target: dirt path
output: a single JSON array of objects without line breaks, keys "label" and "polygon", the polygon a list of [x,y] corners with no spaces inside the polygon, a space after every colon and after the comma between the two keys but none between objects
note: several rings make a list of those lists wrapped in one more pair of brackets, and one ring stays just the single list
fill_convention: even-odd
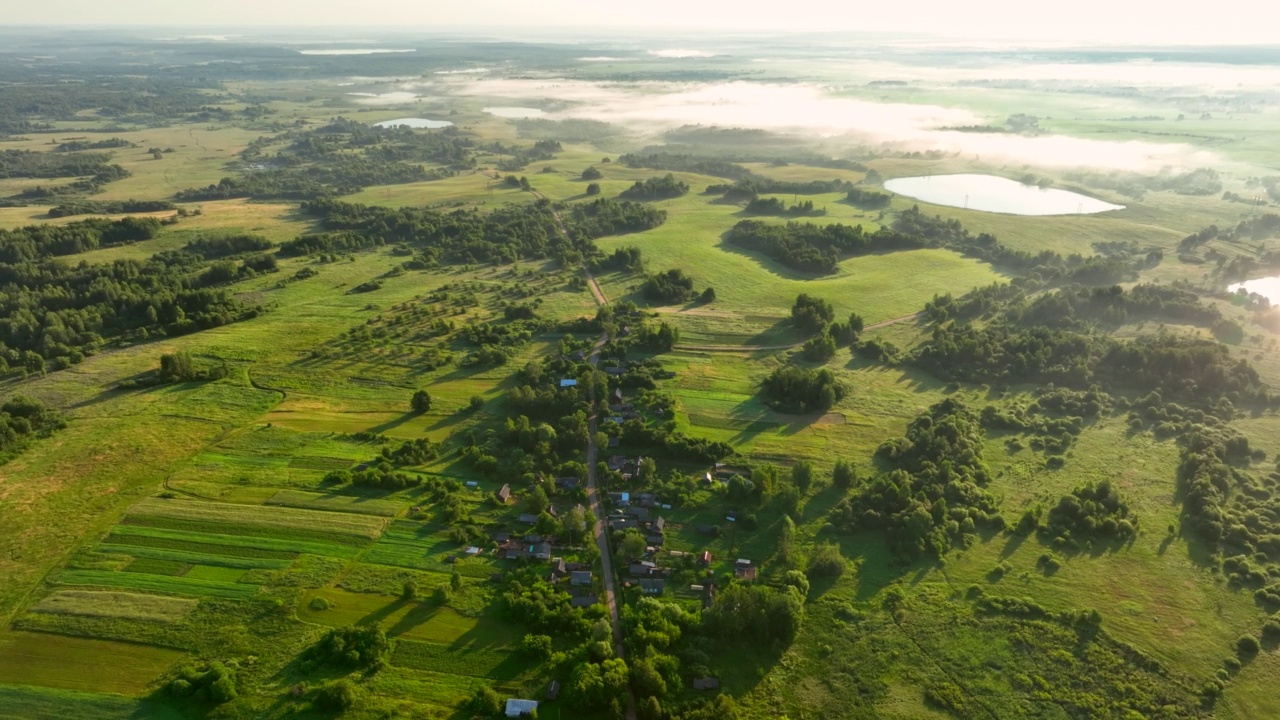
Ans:
[{"label": "dirt path", "polygon": [[[684,350],[710,352],[748,352],[792,349],[801,346],[803,342],[790,343],[792,344],[774,345],[696,345],[678,344],[673,347],[678,350]],[[910,315],[883,321],[865,326],[864,331],[871,330],[916,319],[922,314],[915,313]]]}]

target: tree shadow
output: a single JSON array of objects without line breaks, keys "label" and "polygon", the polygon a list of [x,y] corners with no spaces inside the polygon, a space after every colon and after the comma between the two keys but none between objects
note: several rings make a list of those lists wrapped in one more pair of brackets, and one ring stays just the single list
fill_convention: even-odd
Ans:
[{"label": "tree shadow", "polygon": [[367,432],[378,433],[380,434],[397,428],[403,425],[419,415],[418,413],[410,412],[397,417],[397,418],[381,423],[368,429]]}]

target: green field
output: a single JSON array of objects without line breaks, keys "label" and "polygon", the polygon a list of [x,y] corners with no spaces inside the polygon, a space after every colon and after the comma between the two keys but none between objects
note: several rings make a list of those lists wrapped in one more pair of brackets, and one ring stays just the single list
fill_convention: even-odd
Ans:
[{"label": "green field", "polygon": [[71,690],[115,693],[129,695],[138,694],[171,665],[184,657],[182,652],[149,646],[31,632],[7,631],[0,634],[0,682],[14,684],[29,684]]}]

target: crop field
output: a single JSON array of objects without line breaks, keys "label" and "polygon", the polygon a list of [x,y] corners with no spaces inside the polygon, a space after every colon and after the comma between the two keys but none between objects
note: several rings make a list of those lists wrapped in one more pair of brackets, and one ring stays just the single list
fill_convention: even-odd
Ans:
[{"label": "crop field", "polygon": [[171,499],[148,499],[132,507],[126,515],[126,521],[137,524],[176,528],[190,525],[193,529],[209,527],[236,528],[239,532],[227,534],[261,535],[268,537],[328,537],[345,544],[358,544],[377,537],[385,526],[385,520],[353,514],[330,513],[292,508],[274,508]]},{"label": "crop field", "polygon": [[288,507],[393,517],[403,510],[405,506],[403,502],[351,495],[324,494],[293,490],[281,490],[271,497],[265,504]]},{"label": "crop field", "polygon": [[72,716],[86,720],[119,720],[132,717],[146,717],[158,720],[177,720],[183,717],[181,713],[161,703],[145,700],[138,700],[118,694],[81,692],[23,685],[0,684],[0,716],[8,720],[59,720]]},{"label": "crop field", "polygon": [[[486,577],[497,570],[495,562],[489,556],[467,557],[462,555],[463,546],[449,538],[445,527],[437,524],[398,520],[393,522],[382,537],[370,547],[364,559],[369,562],[443,573],[457,572],[467,577]],[[455,562],[445,562],[451,557],[455,557]]]},{"label": "crop field", "polygon": [[143,645],[20,631],[0,632],[0,683],[29,684],[72,690],[135,694],[139,693],[172,664],[184,657],[182,652]]}]

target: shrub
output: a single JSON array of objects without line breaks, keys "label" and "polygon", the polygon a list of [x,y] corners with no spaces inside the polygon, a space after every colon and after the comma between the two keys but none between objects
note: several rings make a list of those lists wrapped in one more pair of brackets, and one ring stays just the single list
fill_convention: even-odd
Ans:
[{"label": "shrub", "polygon": [[1244,658],[1251,657],[1259,652],[1261,648],[1260,642],[1257,638],[1251,635],[1242,635],[1237,641],[1236,646],[1238,655]]},{"label": "shrub", "polygon": [[308,607],[313,611],[323,611],[331,608],[331,603],[326,598],[319,596],[315,596],[309,603]]},{"label": "shrub", "polygon": [[355,705],[356,697],[355,685],[349,680],[344,678],[330,682],[317,689],[314,702],[317,707],[324,709],[341,712],[350,709]]}]

